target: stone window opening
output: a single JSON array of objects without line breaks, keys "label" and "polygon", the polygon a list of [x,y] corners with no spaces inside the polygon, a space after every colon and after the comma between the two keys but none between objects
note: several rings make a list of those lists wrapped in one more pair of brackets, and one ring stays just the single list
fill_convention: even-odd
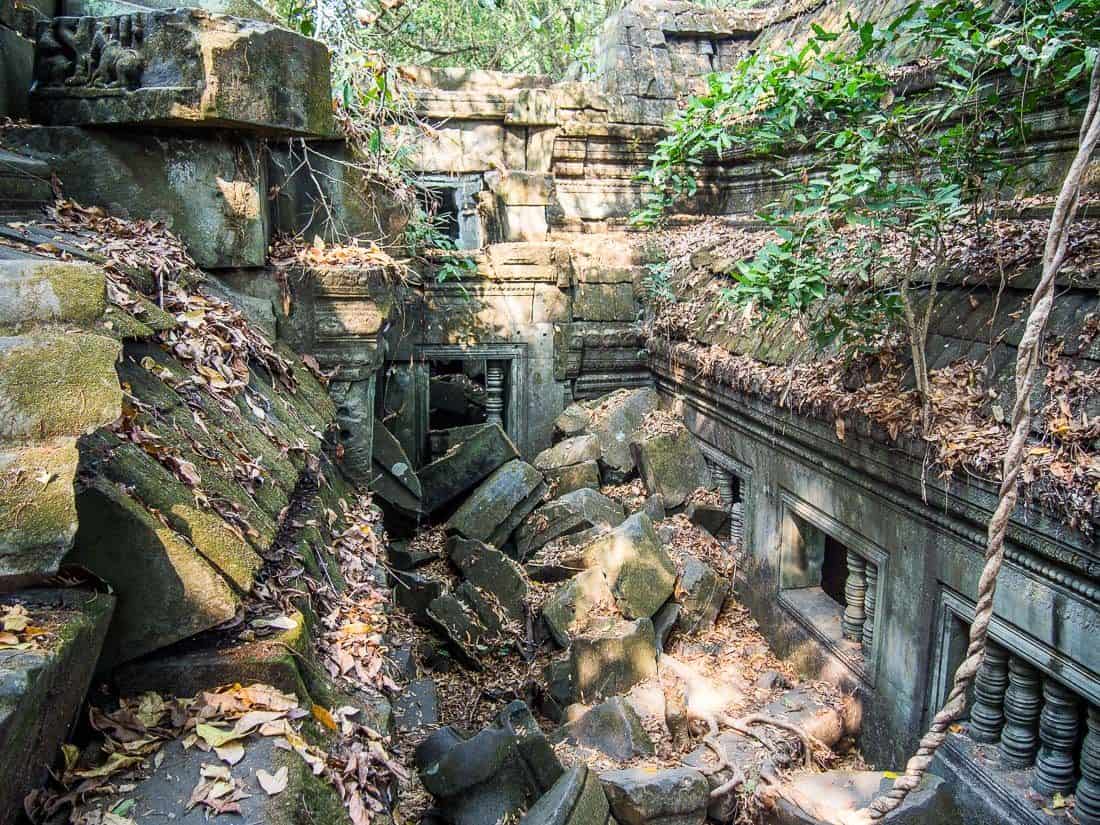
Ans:
[{"label": "stone window opening", "polygon": [[[1100,825],[1100,707],[1094,686],[1080,680],[1074,670],[1049,666],[1057,662],[1056,657],[1035,656],[1036,645],[1012,632],[993,628],[968,701],[965,721],[949,734],[946,758],[954,771],[978,777],[1005,806],[1018,809],[1021,821],[1032,821],[1036,794],[1051,802],[1074,795],[1073,814],[1082,825]],[[950,686],[947,681],[965,654],[970,624],[949,607],[941,642],[938,693],[941,699]],[[1035,821],[1050,821],[1036,813]]]},{"label": "stone window opening", "polygon": [[881,588],[880,575],[887,554],[850,529],[789,494],[784,494],[784,516],[781,536],[779,602],[805,628],[860,677],[869,682],[873,681],[876,646],[875,621]]},{"label": "stone window opening", "polygon": [[415,187],[418,203],[431,220],[436,229],[458,250],[473,250],[482,247],[484,234],[477,208],[477,197],[484,187],[484,181],[480,175],[455,176],[441,175],[423,175],[416,180]]},{"label": "stone window opening", "polygon": [[718,538],[727,540],[733,548],[742,547],[747,538],[749,495],[751,484],[751,468],[728,456],[707,443],[702,443],[703,452],[721,501],[729,514],[728,526]]}]

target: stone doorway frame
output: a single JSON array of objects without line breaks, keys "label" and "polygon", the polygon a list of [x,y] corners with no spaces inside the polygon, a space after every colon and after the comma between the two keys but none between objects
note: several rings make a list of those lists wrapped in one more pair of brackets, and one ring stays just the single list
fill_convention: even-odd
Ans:
[{"label": "stone doorway frame", "polygon": [[[528,372],[528,345],[524,343],[487,343],[483,344],[421,344],[416,347],[416,362],[427,363],[434,360],[449,361],[471,361],[480,360],[506,362],[506,392],[504,412],[505,432],[513,440],[522,457],[528,458],[528,407],[529,389],[526,379]],[[427,411],[430,399],[427,395],[416,403],[423,409]]]}]

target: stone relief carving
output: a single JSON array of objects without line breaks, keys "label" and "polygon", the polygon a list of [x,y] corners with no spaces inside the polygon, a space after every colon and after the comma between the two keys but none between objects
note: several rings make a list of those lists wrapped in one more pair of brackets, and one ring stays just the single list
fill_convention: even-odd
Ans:
[{"label": "stone relief carving", "polygon": [[144,13],[134,13],[106,18],[58,18],[40,25],[37,46],[37,80],[40,85],[110,89],[135,89],[140,87],[145,64],[141,51],[145,35]]}]

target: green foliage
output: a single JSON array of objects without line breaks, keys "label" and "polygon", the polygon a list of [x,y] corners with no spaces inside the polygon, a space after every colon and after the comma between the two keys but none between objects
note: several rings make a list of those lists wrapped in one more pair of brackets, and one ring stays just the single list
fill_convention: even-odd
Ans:
[{"label": "green foliage", "polygon": [[[945,0],[930,4],[913,3],[884,28],[849,18],[845,32],[829,32],[817,25],[805,47],[783,53],[758,52],[744,59],[732,72],[711,76],[707,93],[691,100],[672,124],[672,134],[660,143],[642,180],[650,193],[635,221],[655,225],[677,202],[697,194],[699,172],[705,163],[745,155],[769,159],[784,199],[765,208],[760,216],[774,227],[780,238],[738,267],[724,300],[753,305],[767,316],[803,316],[820,343],[868,344],[904,317],[914,346],[923,349],[928,317],[945,260],[948,232],[965,217],[982,224],[995,197],[1014,182],[1014,169],[1004,160],[1003,149],[1027,141],[1030,113],[1062,95],[1072,105],[1081,101],[1100,32],[1100,0],[1062,0],[1053,4],[1001,5]],[[917,48],[926,68],[916,72],[899,67],[898,53],[912,59]],[[916,292],[926,292],[923,315],[917,312]]]}]

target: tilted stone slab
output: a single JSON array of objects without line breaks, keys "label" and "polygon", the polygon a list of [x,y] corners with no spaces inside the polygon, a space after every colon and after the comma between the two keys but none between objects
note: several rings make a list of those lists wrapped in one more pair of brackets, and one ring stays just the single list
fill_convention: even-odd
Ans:
[{"label": "tilted stone slab", "polygon": [[224,623],[235,615],[241,599],[226,579],[189,543],[154,517],[141,503],[123,493],[115,484],[99,478],[77,496],[79,527],[74,548],[65,561],[86,567],[107,582],[122,596],[103,652],[103,666],[124,662]]},{"label": "tilted stone slab", "polygon": [[603,772],[600,777],[614,817],[622,825],[704,825],[710,789],[703,774],[691,768],[680,767],[663,769],[647,768],[635,768]]},{"label": "tilted stone slab", "polygon": [[12,329],[43,322],[63,323],[89,327],[102,319],[107,309],[105,273],[98,266],[83,262],[58,262],[29,258],[21,260],[0,261],[0,327]]},{"label": "tilted stone slab", "polygon": [[542,474],[529,464],[517,458],[500,467],[480,484],[447,522],[447,530],[467,538],[487,542],[497,547],[503,547],[519,525],[542,500],[546,489]]},{"label": "tilted stone slab", "polygon": [[78,714],[91,681],[115,601],[114,596],[75,589],[60,590],[33,590],[0,597],[0,607],[20,602],[28,611],[32,625],[49,627],[56,634],[48,638],[41,650],[0,650],[0,759],[0,810],[5,818],[22,810],[25,795],[45,783]]},{"label": "tilted stone slab", "polygon": [[545,471],[558,469],[588,461],[597,460],[600,456],[600,447],[598,439],[590,434],[566,439],[540,453],[533,462],[535,467],[540,470]]},{"label": "tilted stone slab", "polygon": [[586,430],[598,438],[602,452],[601,459],[605,481],[611,483],[619,483],[625,480],[635,468],[635,462],[630,446],[631,439],[648,414],[658,409],[659,399],[655,389],[646,388],[637,390],[622,390],[584,404],[592,416]]},{"label": "tilted stone slab", "polygon": [[630,446],[640,474],[650,494],[661,494],[667,508],[679,508],[698,488],[709,488],[712,484],[712,478],[704,456],[690,431],[682,425],[675,432],[649,436],[639,432],[632,438]]},{"label": "tilted stone slab", "polygon": [[406,514],[415,515],[421,512],[422,486],[409,458],[399,442],[380,420],[375,419],[374,423],[372,464],[374,476],[370,481],[369,487],[376,496]]},{"label": "tilted stone slab", "polygon": [[475,487],[492,473],[507,462],[519,457],[518,450],[499,425],[488,424],[469,433],[464,440],[456,444],[443,456],[422,468],[418,473],[422,487],[425,511],[431,513]]},{"label": "tilted stone slab", "polygon": [[711,567],[690,554],[683,559],[683,570],[677,586],[678,598],[681,608],[674,626],[678,631],[689,635],[704,631],[713,626],[729,592],[729,582],[719,577]]},{"label": "tilted stone slab", "polygon": [[520,622],[524,617],[527,592],[527,584],[521,568],[511,559],[495,548],[477,540],[468,540],[456,537],[449,540],[447,548],[448,556],[466,580],[482,590],[493,594],[510,618]]},{"label": "tilted stone slab", "polygon": [[643,726],[642,721],[630,703],[616,696],[588,710],[578,718],[568,723],[553,734],[553,742],[565,741],[598,751],[616,760],[625,761],[642,756],[652,756],[655,752],[655,746]]},{"label": "tilted stone slab", "polygon": [[175,9],[96,18],[63,17],[40,23],[37,32],[36,88],[31,97],[32,119],[51,125],[99,125],[192,126],[230,128],[268,134],[327,136],[333,132],[329,52],[322,43],[270,24],[206,12],[199,9]]},{"label": "tilted stone slab", "polygon": [[676,569],[654,530],[650,518],[642,511],[631,516],[614,529],[599,536],[568,559],[566,566],[601,569],[605,575],[620,611],[629,618],[648,618],[653,616],[673,592],[676,579]]},{"label": "tilted stone slab", "polygon": [[595,490],[584,488],[566,494],[540,507],[529,516],[516,532],[517,553],[520,559],[525,559],[548,543],[563,536],[600,526],[612,526],[620,524],[624,517],[622,506]]},{"label": "tilted stone slab", "polygon": [[557,469],[545,471],[545,478],[554,495],[560,496],[577,490],[586,488],[598,490],[601,485],[601,478],[599,466],[597,461],[592,460]]},{"label": "tilted stone slab", "polygon": [[585,765],[577,765],[563,774],[547,793],[540,798],[520,821],[520,825],[609,825],[610,811],[606,796],[597,775]]},{"label": "tilted stone slab", "polygon": [[559,586],[544,604],[542,611],[543,619],[555,641],[563,648],[568,647],[574,635],[585,627],[593,616],[615,614],[617,610],[614,598],[603,571],[598,568],[592,568],[581,573]]}]

